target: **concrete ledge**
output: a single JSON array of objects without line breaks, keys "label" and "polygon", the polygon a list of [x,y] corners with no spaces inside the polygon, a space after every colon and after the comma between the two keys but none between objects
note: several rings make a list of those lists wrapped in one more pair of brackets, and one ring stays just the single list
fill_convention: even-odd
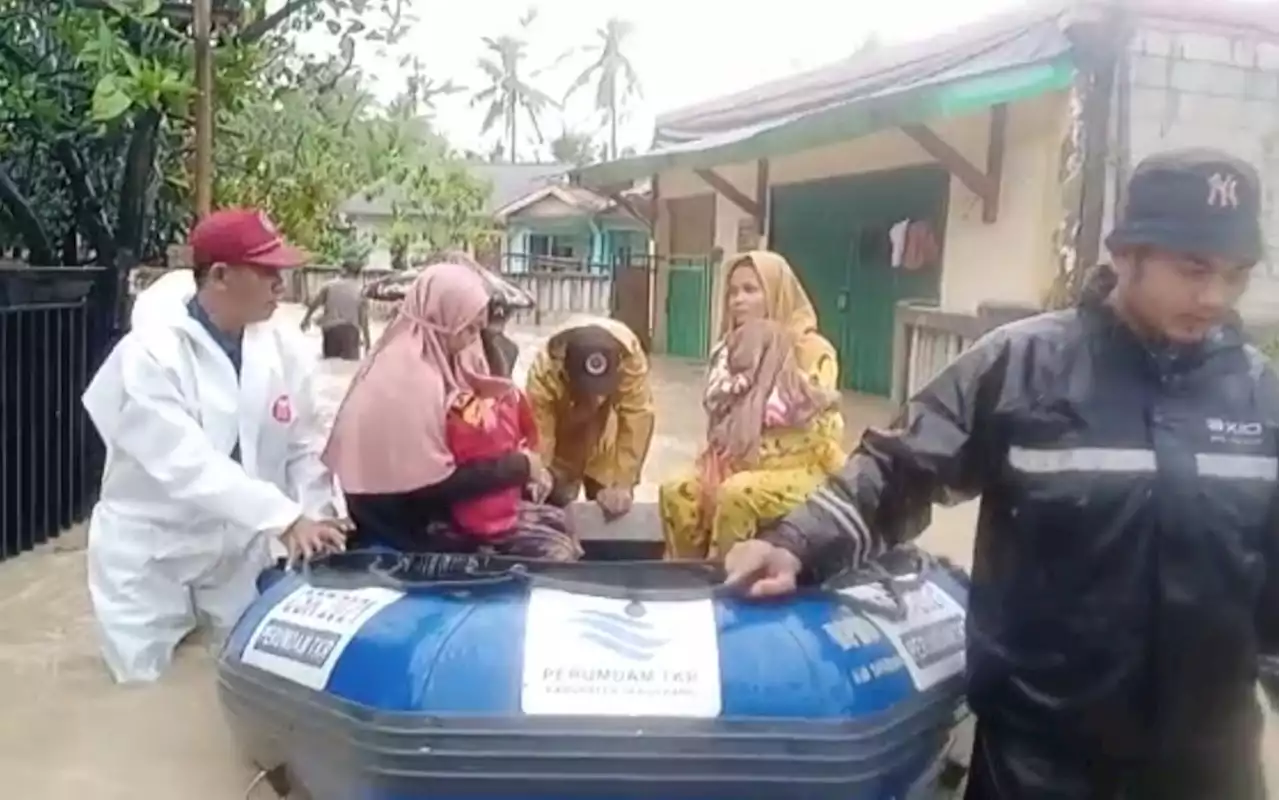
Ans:
[{"label": "concrete ledge", "polygon": [[627,515],[612,521],[607,521],[595,501],[573,502],[566,510],[570,527],[580,540],[588,560],[655,560],[661,558],[664,544],[661,521],[656,503],[637,503]]}]

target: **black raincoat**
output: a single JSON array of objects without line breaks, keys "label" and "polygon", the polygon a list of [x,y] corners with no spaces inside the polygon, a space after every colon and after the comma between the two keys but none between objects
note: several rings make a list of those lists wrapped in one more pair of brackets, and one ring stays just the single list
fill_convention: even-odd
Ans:
[{"label": "black raincoat", "polygon": [[988,784],[973,797],[1081,797],[1224,798],[1255,795],[1260,722],[1255,692],[1260,657],[1277,653],[1277,377],[1260,354],[1227,329],[1201,346],[1163,355],[1150,350],[1104,305],[1095,301],[1078,309],[1038,316],[994,330],[948,367],[911,401],[892,430],[869,430],[843,470],[764,538],[797,554],[815,582],[921,532],[932,505],[981,496],[968,627],[969,701],[980,722],[971,784]]}]

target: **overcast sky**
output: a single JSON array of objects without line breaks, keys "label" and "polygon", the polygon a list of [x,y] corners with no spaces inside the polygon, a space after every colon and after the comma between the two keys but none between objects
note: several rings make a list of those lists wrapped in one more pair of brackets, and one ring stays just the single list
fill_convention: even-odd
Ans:
[{"label": "overcast sky", "polygon": [[[646,149],[651,139],[654,115],[847,56],[871,33],[888,42],[931,36],[996,12],[1028,4],[1028,0],[965,0],[956,3],[937,0],[778,0],[756,3],[740,0],[464,0],[409,0],[420,22],[396,55],[407,52],[417,55],[430,75],[440,80],[449,78],[471,87],[485,86],[475,64],[482,51],[481,37],[515,33],[522,12],[534,4],[540,13],[530,32],[530,70],[545,69],[569,48],[592,42],[595,29],[614,14],[630,20],[637,28],[627,51],[642,81],[645,96],[633,105],[620,137],[620,145]],[[457,147],[485,151],[500,135],[479,136],[484,110],[470,108],[466,94],[439,100],[435,123]],[[584,91],[561,113],[552,111],[542,123],[548,138],[557,134],[563,125],[580,130],[603,128],[598,116],[591,111],[592,92]],[[377,60],[365,46],[364,67],[377,77],[374,91],[387,100],[403,86],[404,75],[393,59]],[[583,66],[583,56],[539,75],[535,83],[558,100]],[[521,144],[521,156],[533,156],[533,145]],[[528,124],[522,121],[519,128],[531,134]]]}]

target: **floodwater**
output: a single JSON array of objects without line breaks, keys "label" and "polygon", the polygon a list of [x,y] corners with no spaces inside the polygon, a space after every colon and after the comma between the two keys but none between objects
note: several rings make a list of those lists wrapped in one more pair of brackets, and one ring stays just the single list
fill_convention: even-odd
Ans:
[{"label": "floodwater", "polygon": [[[216,700],[211,656],[198,643],[183,647],[172,671],[158,685],[121,688],[111,684],[98,659],[85,585],[84,530],[72,530],[51,545],[0,566],[0,795],[25,800],[229,800],[243,797],[254,776],[228,739]],[[654,359],[655,393],[659,410],[656,436],[639,499],[653,499],[656,483],[691,462],[704,425],[700,414],[701,366],[687,362]],[[939,512],[922,542],[929,549],[968,565],[975,514],[971,504]],[[865,425],[885,422],[890,409],[881,401],[849,396],[844,404],[850,443]],[[354,370],[352,365],[326,362],[319,392],[321,409],[331,417]],[[530,355],[546,332],[521,330],[511,332],[523,350],[516,377],[522,380]],[[1274,797],[1277,743],[1273,717],[1265,750]],[[286,321],[300,318],[299,308],[287,307],[279,312]],[[267,799],[272,795],[264,784],[247,797]]]}]

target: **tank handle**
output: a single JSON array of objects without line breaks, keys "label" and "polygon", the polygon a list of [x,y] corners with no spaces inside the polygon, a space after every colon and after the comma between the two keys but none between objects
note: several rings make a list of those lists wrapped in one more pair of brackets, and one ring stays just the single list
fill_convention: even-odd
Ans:
[{"label": "tank handle", "polygon": [[[428,554],[406,554],[356,551],[339,555],[340,560],[358,564],[359,568],[343,576],[339,570],[325,570],[326,562],[339,563],[330,557],[302,564],[300,572],[302,579],[313,585],[339,588],[352,586],[352,575],[358,575],[360,585],[376,585],[408,593],[424,593],[486,590],[516,585],[532,588],[549,588],[604,597],[655,601],[701,599],[730,595],[730,590],[720,585],[720,570],[711,561],[659,562],[674,567],[680,565],[705,570],[712,580],[702,586],[660,587],[649,588],[598,580],[569,578],[550,574],[543,571],[567,566],[559,562],[539,562],[534,560],[508,561],[487,555],[434,553]],[[414,578],[398,573],[411,572]]]},{"label": "tank handle", "polygon": [[[921,587],[925,582],[925,573],[934,567],[940,567],[953,574],[962,572],[950,560],[940,556],[935,556],[917,548],[911,547],[892,551],[881,558],[840,573],[822,585],[831,593],[839,604],[858,612],[895,622],[904,622],[909,612],[905,600],[905,594]],[[892,602],[890,606],[856,597],[840,590],[866,585],[879,585]],[[901,573],[892,572],[884,562],[884,558],[910,559],[908,569]]]},{"label": "tank handle", "polygon": [[[552,589],[609,598],[644,601],[674,601],[740,597],[736,590],[722,585],[719,579],[724,573],[717,563],[705,561],[660,561],[672,568],[684,567],[705,571],[715,582],[694,586],[648,588],[599,580],[579,579],[550,574],[550,570],[566,568],[559,562],[508,561],[488,555],[436,553],[430,554],[408,554],[358,551],[340,555],[340,559],[360,564],[361,585],[373,584],[408,593],[475,591],[514,586]],[[855,611],[893,621],[903,621],[908,612],[903,594],[920,587],[925,581],[924,574],[937,565],[955,574],[960,571],[949,560],[912,548],[903,548],[876,560],[839,574],[819,586],[801,587],[797,596],[823,597]],[[302,563],[301,578],[316,586],[349,587],[353,581],[337,576],[341,573],[322,569],[329,558]],[[841,590],[866,585],[879,585],[893,605],[887,605],[852,596]],[[416,577],[408,578],[396,574],[410,570]],[[899,570],[892,570],[886,559],[895,560]]]}]

